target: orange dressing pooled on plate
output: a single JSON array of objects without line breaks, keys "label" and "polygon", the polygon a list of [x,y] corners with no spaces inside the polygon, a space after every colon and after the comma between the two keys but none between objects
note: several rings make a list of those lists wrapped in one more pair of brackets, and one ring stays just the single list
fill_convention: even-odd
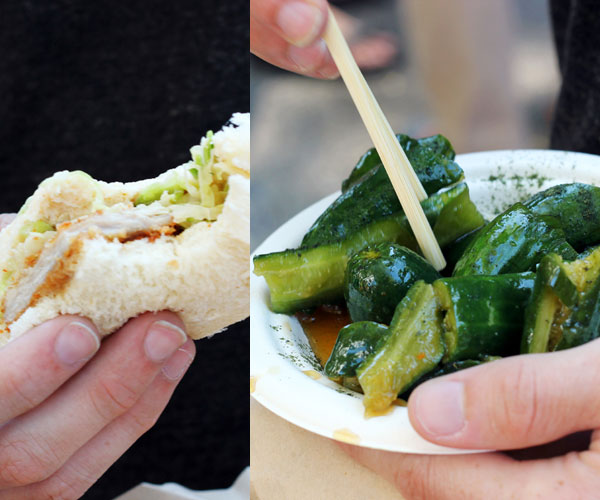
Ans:
[{"label": "orange dressing pooled on plate", "polygon": [[351,320],[345,307],[335,306],[321,306],[310,313],[300,312],[295,314],[302,327],[312,349],[321,365],[324,366],[332,351],[339,332],[341,328],[351,323]]}]

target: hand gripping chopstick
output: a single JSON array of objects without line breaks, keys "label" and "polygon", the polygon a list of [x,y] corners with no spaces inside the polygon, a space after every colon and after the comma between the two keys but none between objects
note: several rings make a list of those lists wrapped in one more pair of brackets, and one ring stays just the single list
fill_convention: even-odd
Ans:
[{"label": "hand gripping chopstick", "polygon": [[327,45],[380,157],[406,215],[411,228],[425,257],[438,271],[446,267],[446,262],[436,239],[420,204],[427,196],[407,157],[395,137],[391,127],[354,59],[333,14],[330,9],[328,23],[323,38]]}]

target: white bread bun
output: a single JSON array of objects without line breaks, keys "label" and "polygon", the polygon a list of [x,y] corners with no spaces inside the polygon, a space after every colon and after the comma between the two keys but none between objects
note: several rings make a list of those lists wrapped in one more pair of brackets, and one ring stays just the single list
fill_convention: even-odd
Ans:
[{"label": "white bread bun", "polygon": [[[103,335],[113,332],[131,318],[148,311],[170,310],[180,314],[191,337],[197,339],[208,336],[249,315],[249,116],[237,114],[232,119],[233,125],[226,127],[212,137],[214,161],[229,164],[235,172],[227,178],[227,192],[222,211],[213,222],[198,222],[176,235],[162,234],[123,241],[89,233],[81,239],[74,256],[62,267],[68,275],[66,281],[38,298],[12,322],[1,324],[4,330],[0,335],[0,346],[37,325],[61,314],[74,314],[90,318]],[[95,195],[109,205],[127,207],[139,192],[171,175],[169,170],[157,178],[128,184],[96,182],[98,193],[91,192],[90,184],[63,173],[55,174],[53,182],[43,182],[12,223],[0,233],[0,267],[5,267],[22,229],[28,222],[43,219],[55,224],[91,215],[95,210]]]}]

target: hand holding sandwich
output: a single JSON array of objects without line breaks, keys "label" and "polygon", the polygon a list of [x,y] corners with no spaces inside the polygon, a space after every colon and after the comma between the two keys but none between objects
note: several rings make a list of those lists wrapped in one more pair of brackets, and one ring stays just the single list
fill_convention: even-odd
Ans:
[{"label": "hand holding sandwich", "polygon": [[144,314],[132,320],[103,342],[101,350],[97,329],[90,321],[74,316],[63,316],[41,324],[0,349],[0,495],[0,499],[59,498],[79,498],[100,475],[146,431],[152,426],[164,408],[195,354],[194,343],[186,337],[181,320],[173,313],[161,312]]},{"label": "hand holding sandwich", "polygon": [[[126,184],[98,182],[83,172],[59,172],[42,183],[11,223],[10,216],[0,216],[0,241],[0,361],[0,499],[79,498],[106,469],[155,423],[196,353],[192,339],[207,337],[248,315],[249,194],[249,116],[238,114],[220,132],[207,134],[191,151],[192,160],[151,179]],[[112,334],[101,343],[100,338]]]}]

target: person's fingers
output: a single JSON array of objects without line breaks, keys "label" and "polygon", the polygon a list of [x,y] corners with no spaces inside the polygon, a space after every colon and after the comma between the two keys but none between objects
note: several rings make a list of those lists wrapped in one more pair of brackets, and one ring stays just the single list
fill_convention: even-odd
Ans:
[{"label": "person's fingers", "polygon": [[[326,22],[327,7],[323,7],[325,14],[324,21],[317,23],[319,27],[315,36],[306,37],[307,42],[303,41],[299,44],[290,43],[290,37],[282,36],[282,31],[274,20],[277,16],[277,7],[285,11],[290,5],[302,5],[309,2],[291,2],[273,1],[265,2],[257,0],[252,2],[250,30],[251,50],[254,54],[270,63],[287,70],[318,78],[334,78],[338,76],[337,68],[325,44],[320,38],[321,34]],[[327,6],[323,0],[322,6]]]},{"label": "person's fingers", "polygon": [[13,221],[17,214],[15,213],[2,213],[4,214],[0,214],[0,231],[3,229]]},{"label": "person's fingers", "polygon": [[[326,0],[250,0],[250,9],[251,25],[257,23],[268,28],[290,44],[299,47],[307,47],[318,40],[325,28],[328,17],[328,8]],[[261,43],[261,39],[254,39],[251,43],[251,50],[254,51],[257,43]]]},{"label": "person's fingers", "polygon": [[164,365],[161,375],[157,376],[145,392],[130,410],[110,423],[80,449],[54,474],[45,480],[26,487],[11,490],[12,498],[79,498],[138,438],[152,427],[164,409],[177,385],[190,365],[195,355],[195,348],[193,340],[188,340]]},{"label": "person's fingers", "polygon": [[83,366],[96,352],[100,345],[99,336],[93,324],[88,320],[72,316],[62,316],[34,328],[0,349],[0,424],[26,412],[37,406],[60,387],[63,383]]},{"label": "person's fingers", "polygon": [[395,486],[407,500],[419,499],[436,500],[495,498],[499,500],[521,498],[563,499],[568,498],[593,498],[600,489],[600,468],[596,462],[598,456],[592,457],[575,453],[551,459],[519,462],[499,453],[443,456],[433,456],[393,453],[347,445],[340,445],[348,454],[364,466],[381,475]]},{"label": "person's fingers", "polygon": [[552,441],[577,431],[600,427],[600,397],[594,381],[600,379],[600,339],[577,348],[553,353],[518,356],[497,361],[426,382],[414,391],[408,402],[409,417],[414,428],[425,438],[439,444],[458,448],[503,449],[525,448]]},{"label": "person's fingers", "polygon": [[146,314],[132,320],[106,340],[101,350],[79,375],[68,382],[36,408],[6,424],[0,431],[0,487],[13,487],[40,481],[50,476],[76,451],[113,420],[125,413],[135,404],[161,370],[169,366],[167,362],[187,340],[181,320],[172,313],[163,312],[156,314]]},{"label": "person's fingers", "polygon": [[[331,79],[338,76],[337,68],[324,42],[320,40],[308,47],[300,48],[288,45],[285,41],[269,30],[266,29],[260,32],[260,36],[265,40],[266,44],[260,51],[254,51],[256,55],[269,62],[284,69],[302,74],[308,76],[318,78]],[[251,38],[255,32],[251,26]]]}]

